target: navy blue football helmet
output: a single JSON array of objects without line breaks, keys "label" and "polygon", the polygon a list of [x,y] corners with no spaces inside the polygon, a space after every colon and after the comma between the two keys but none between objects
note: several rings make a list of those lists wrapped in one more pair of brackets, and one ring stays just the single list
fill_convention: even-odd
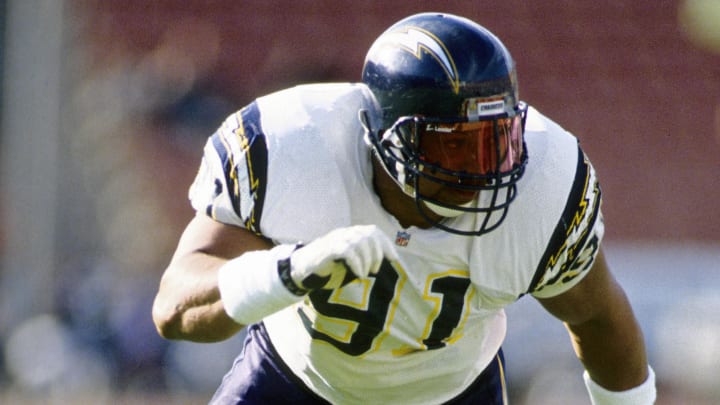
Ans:
[{"label": "navy blue football helmet", "polygon": [[[367,128],[367,137],[385,169],[407,195],[413,197],[420,212],[434,226],[453,233],[468,235],[481,235],[496,229],[506,217],[508,209],[517,192],[516,184],[523,174],[528,159],[524,138],[524,128],[527,106],[518,100],[518,89],[514,61],[502,42],[485,28],[465,18],[447,14],[423,13],[403,19],[381,34],[369,50],[363,67],[362,80],[373,92],[382,110],[382,128]],[[480,214],[474,229],[461,229],[450,226],[447,219],[467,212]]]}]

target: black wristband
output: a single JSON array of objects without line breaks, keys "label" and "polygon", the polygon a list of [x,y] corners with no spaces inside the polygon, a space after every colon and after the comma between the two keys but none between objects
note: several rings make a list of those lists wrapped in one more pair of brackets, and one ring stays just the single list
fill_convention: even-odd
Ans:
[{"label": "black wristband", "polygon": [[290,257],[283,259],[277,261],[277,266],[279,277],[284,286],[293,294],[297,296],[301,296],[306,295],[309,291],[297,285],[294,281],[291,276],[291,264]]}]

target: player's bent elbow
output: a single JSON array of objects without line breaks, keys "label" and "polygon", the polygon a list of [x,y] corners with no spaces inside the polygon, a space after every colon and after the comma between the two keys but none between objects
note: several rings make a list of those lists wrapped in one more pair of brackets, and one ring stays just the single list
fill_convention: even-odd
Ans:
[{"label": "player's bent elbow", "polygon": [[177,324],[179,323],[178,316],[171,311],[167,311],[167,306],[164,306],[157,298],[152,307],[152,318],[157,331],[160,336],[166,339],[179,339],[179,336]]}]

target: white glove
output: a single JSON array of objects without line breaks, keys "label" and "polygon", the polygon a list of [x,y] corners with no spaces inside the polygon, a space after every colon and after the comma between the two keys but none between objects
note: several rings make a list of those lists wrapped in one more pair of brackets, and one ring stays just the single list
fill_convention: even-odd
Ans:
[{"label": "white glove", "polygon": [[344,285],[356,278],[365,279],[371,274],[377,274],[384,258],[393,261],[399,260],[391,240],[375,225],[358,225],[334,230],[302,247],[292,253],[290,257],[291,270],[290,275],[295,285],[308,290],[321,289],[333,289]]}]

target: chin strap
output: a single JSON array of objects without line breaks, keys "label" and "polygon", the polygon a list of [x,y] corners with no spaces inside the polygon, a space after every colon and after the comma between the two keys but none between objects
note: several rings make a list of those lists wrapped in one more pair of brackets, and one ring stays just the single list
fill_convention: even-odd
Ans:
[{"label": "chin strap", "polygon": [[[445,218],[452,218],[457,217],[461,215],[467,211],[459,210],[441,206],[428,201],[423,201],[424,205],[433,212],[438,215]],[[468,202],[459,206],[464,208],[468,208],[472,207],[476,200],[472,200]]]}]

